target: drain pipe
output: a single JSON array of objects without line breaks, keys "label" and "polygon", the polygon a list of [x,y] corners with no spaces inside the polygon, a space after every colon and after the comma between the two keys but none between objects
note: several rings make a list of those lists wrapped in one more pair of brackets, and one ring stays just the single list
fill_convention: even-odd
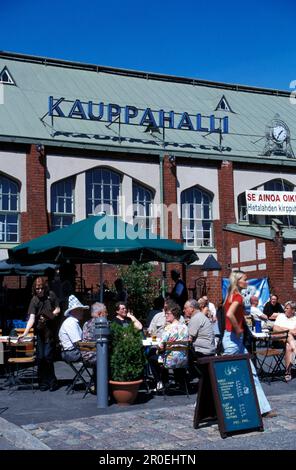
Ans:
[{"label": "drain pipe", "polygon": [[[164,200],[164,194],[163,177],[164,173],[163,169],[164,163],[164,151],[161,151],[159,157],[159,168],[160,190],[160,237],[164,237],[165,230],[164,221],[164,212],[163,208]],[[165,287],[166,269],[166,265],[163,261],[161,264],[162,274],[162,284],[161,286],[162,296],[165,297]]]}]

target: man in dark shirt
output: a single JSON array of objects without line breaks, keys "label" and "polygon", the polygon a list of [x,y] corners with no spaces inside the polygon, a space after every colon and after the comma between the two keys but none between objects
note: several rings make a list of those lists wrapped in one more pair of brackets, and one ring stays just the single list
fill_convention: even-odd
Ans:
[{"label": "man in dark shirt", "polygon": [[182,311],[185,303],[188,299],[188,293],[187,288],[184,281],[180,278],[180,272],[176,270],[171,270],[171,278],[175,281],[175,285],[171,292],[170,297],[181,307]]},{"label": "man in dark shirt", "polygon": [[270,301],[267,302],[264,307],[263,312],[267,316],[269,320],[274,320],[278,317],[278,313],[284,313],[284,310],[282,306],[278,301],[278,297],[275,293],[270,296]]},{"label": "man in dark shirt", "polygon": [[119,325],[124,327],[127,326],[132,322],[137,330],[142,330],[143,327],[140,321],[136,319],[136,317],[130,313],[127,309],[126,305],[122,302],[117,302],[116,305],[116,316],[113,321],[115,323]]}]

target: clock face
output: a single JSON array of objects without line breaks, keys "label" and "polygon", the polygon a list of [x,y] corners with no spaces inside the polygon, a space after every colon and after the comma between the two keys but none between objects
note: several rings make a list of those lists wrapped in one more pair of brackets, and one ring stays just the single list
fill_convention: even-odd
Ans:
[{"label": "clock face", "polygon": [[287,137],[287,132],[285,128],[281,125],[276,125],[272,130],[272,136],[275,141],[279,143],[283,143],[286,139]]}]

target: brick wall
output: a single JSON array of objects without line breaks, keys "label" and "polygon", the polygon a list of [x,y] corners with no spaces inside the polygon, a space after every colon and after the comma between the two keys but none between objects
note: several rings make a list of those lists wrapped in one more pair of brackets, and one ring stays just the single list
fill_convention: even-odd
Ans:
[{"label": "brick wall", "polygon": [[21,243],[44,234],[48,232],[49,228],[47,208],[46,183],[46,156],[44,153],[40,154],[35,145],[31,145],[29,153],[26,156],[26,169],[27,191],[27,212],[21,214]]}]

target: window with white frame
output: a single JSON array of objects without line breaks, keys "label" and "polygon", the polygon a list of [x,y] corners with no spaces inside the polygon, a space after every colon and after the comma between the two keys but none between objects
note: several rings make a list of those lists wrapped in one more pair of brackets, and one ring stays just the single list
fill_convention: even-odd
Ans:
[{"label": "window with white frame", "polygon": [[[271,216],[265,215],[248,215],[247,210],[245,191],[238,196],[238,204],[239,222],[247,222],[251,224],[262,225],[271,225],[271,219],[275,217]],[[275,179],[267,182],[263,185],[252,189],[254,190],[275,191],[294,191],[294,185],[290,182],[279,179]],[[284,226],[296,226],[296,216],[291,216],[277,215],[276,218],[283,222]]]},{"label": "window with white frame", "polygon": [[213,247],[213,232],[212,209],[212,196],[207,192],[203,190],[200,187],[196,186],[186,190],[181,193],[182,227],[182,234],[184,242],[191,247]]},{"label": "window with white frame", "polygon": [[98,213],[103,211],[111,215],[119,215],[119,202],[121,179],[119,174],[106,168],[96,168],[86,172],[86,212],[87,216]]},{"label": "window with white frame", "polygon": [[133,210],[134,224],[138,224],[139,228],[144,228],[153,232],[155,231],[154,222],[152,211],[153,194],[152,191],[141,185],[137,183],[133,183]]},{"label": "window with white frame", "polygon": [[15,243],[19,242],[19,185],[15,182],[9,178],[0,175],[0,243]]},{"label": "window with white frame", "polygon": [[51,228],[53,231],[71,225],[74,221],[74,178],[67,178],[56,183],[52,184],[51,191]]}]

